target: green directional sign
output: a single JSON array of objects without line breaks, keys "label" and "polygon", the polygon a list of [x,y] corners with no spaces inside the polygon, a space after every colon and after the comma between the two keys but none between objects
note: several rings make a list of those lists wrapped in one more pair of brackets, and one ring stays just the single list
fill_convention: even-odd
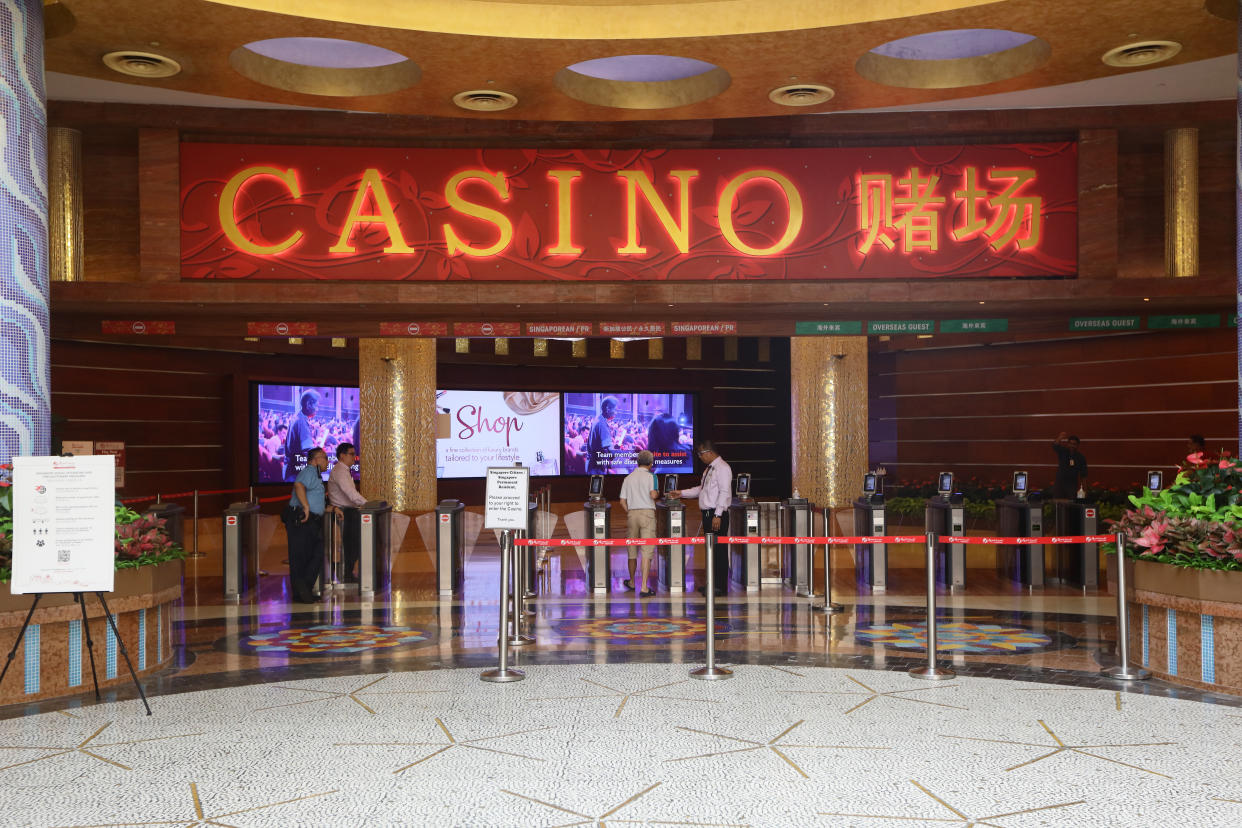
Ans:
[{"label": "green directional sign", "polygon": [[1221,326],[1221,316],[1217,314],[1185,314],[1177,315],[1148,316],[1147,327],[1151,329],[1194,329],[1217,328]]},{"label": "green directional sign", "polygon": [[964,319],[942,320],[939,325],[940,333],[967,333],[1004,332],[1008,331],[1008,319]]},{"label": "green directional sign", "polygon": [[862,321],[797,321],[795,327],[795,335],[862,335]]},{"label": "green directional sign", "polygon": [[867,333],[871,335],[894,334],[929,334],[934,332],[934,320],[895,320],[893,321],[869,321],[867,327]]},{"label": "green directional sign", "polygon": [[1131,317],[1098,317],[1076,318],[1071,319],[1069,329],[1073,331],[1101,331],[1124,330],[1139,330],[1140,317],[1135,316]]}]

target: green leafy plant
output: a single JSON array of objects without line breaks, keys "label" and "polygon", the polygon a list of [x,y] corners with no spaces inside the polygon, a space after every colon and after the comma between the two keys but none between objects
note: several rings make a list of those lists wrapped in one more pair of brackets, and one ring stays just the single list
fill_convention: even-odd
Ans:
[{"label": "green leafy plant", "polygon": [[[1187,457],[1170,487],[1155,493],[1144,487],[1142,494],[1129,497],[1132,507],[1113,523],[1114,530],[1125,535],[1128,557],[1143,560],[1153,560],[1185,568],[1242,571],[1242,533],[1235,529],[1242,517],[1242,463],[1223,452],[1218,459],[1195,453]],[[1115,543],[1104,548],[1115,554]]]}]

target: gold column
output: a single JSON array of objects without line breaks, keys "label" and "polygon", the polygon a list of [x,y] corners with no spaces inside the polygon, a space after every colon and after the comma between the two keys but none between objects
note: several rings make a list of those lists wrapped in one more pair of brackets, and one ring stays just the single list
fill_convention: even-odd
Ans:
[{"label": "gold column", "polygon": [[1193,277],[1199,275],[1198,128],[1176,128],[1167,130],[1164,137],[1165,161],[1165,251],[1166,275],[1172,277]]},{"label": "gold column", "polygon": [[819,507],[843,507],[848,505],[860,489],[868,461],[868,353],[866,337],[792,337],[791,341],[792,467],[793,487]]},{"label": "gold column", "polygon": [[83,248],[83,212],[81,156],[81,133],[77,130],[61,127],[50,127],[47,131],[48,145],[49,267],[50,279],[57,281],[82,281],[84,277]]},{"label": "gold column", "polygon": [[360,450],[364,471],[364,489],[368,497],[387,500],[398,511],[426,511],[434,508],[437,501],[435,469],[435,427],[436,340],[432,338],[364,338],[359,341],[360,404],[362,412]]}]

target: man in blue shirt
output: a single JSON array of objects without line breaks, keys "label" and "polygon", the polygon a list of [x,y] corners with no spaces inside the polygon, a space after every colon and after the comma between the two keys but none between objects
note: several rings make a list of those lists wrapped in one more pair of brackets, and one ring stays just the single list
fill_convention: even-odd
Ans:
[{"label": "man in blue shirt", "polygon": [[612,463],[613,437],[609,423],[615,416],[618,400],[612,396],[606,396],[600,403],[600,412],[592,428],[588,439],[586,455],[587,473],[608,473]]},{"label": "man in blue shirt", "polygon": [[297,475],[293,488],[293,493],[283,515],[288,535],[290,587],[294,600],[300,603],[312,603],[314,585],[321,575],[323,554],[323,519],[325,508],[325,489],[321,474],[328,468],[328,459],[325,450],[317,447],[309,450],[307,464]]}]

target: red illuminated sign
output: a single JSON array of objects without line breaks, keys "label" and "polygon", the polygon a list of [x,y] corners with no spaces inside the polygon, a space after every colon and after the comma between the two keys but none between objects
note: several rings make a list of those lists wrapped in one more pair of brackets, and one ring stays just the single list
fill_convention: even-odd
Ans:
[{"label": "red illuminated sign", "polygon": [[448,324],[444,322],[382,322],[379,326],[381,336],[404,336],[423,337],[448,336]]},{"label": "red illuminated sign", "polygon": [[185,143],[181,149],[182,278],[191,279],[264,279],[478,281],[773,280],[951,277],[1069,277],[1077,272],[1077,147],[1069,142],[1049,144],[726,150],[560,150],[336,148]]},{"label": "red illuminated sign", "polygon": [[171,321],[137,320],[102,320],[101,325],[101,332],[105,334],[158,335],[170,335],[175,334],[175,322]]},{"label": "red illuminated sign", "polygon": [[671,334],[676,335],[736,335],[738,331],[737,322],[711,321],[707,322],[671,322]]},{"label": "red illuminated sign", "polygon": [[247,336],[317,336],[317,323],[311,322],[247,322]]},{"label": "red illuminated sign", "polygon": [[521,336],[521,324],[516,322],[454,322],[453,327],[453,335],[459,337],[516,337]]},{"label": "red illuminated sign", "polygon": [[589,322],[559,322],[555,323],[526,323],[526,330],[527,336],[546,337],[576,337],[589,336],[593,334],[593,324]]},{"label": "red illuminated sign", "polygon": [[660,336],[665,334],[666,328],[664,322],[600,322],[600,335],[617,336]]}]

